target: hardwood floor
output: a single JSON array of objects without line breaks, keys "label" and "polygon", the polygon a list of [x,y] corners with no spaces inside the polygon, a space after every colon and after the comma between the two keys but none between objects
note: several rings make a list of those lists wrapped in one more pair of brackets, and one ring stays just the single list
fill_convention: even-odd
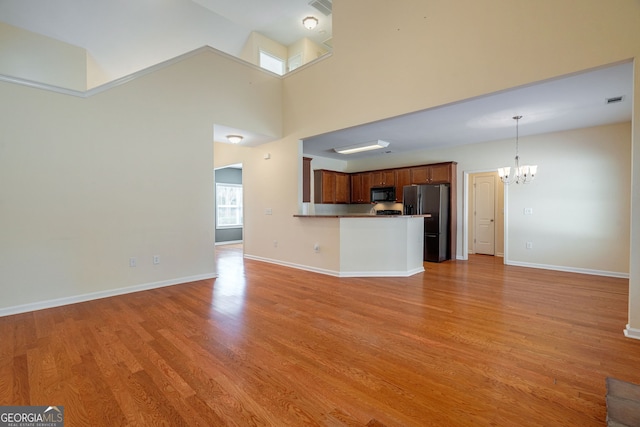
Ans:
[{"label": "hardwood floor", "polygon": [[605,426],[605,377],[610,376],[640,384],[640,342],[622,336],[627,319],[627,280],[502,266],[502,258],[472,256],[468,262],[426,263],[427,272],[408,278],[336,278],[244,259],[239,248],[217,247],[219,278],[68,306],[0,318],[0,405],[64,405],[67,426],[180,426],[299,426],[303,425],[364,426]]}]

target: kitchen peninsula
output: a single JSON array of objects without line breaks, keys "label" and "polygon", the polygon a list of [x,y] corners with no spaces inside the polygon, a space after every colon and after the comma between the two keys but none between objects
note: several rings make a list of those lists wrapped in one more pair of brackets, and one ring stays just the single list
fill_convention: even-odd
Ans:
[{"label": "kitchen peninsula", "polygon": [[328,248],[318,247],[317,251],[332,250],[337,250],[339,258],[339,271],[333,273],[341,277],[407,277],[424,271],[423,262],[423,238],[424,216],[420,215],[413,216],[405,215],[379,216],[378,215],[293,215],[303,221],[308,222],[309,226],[319,226],[324,228],[328,234],[337,234],[337,248]]}]

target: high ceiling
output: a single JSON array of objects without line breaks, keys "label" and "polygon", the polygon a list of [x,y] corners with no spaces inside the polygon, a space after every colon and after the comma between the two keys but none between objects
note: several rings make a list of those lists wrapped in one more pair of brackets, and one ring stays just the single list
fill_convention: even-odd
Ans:
[{"label": "high ceiling", "polygon": [[[256,31],[286,46],[304,37],[321,44],[332,36],[332,15],[326,16],[309,4],[309,0],[159,0],[155,1],[129,0],[88,1],[74,0],[42,1],[38,0],[0,0],[0,21],[67,43],[84,48],[101,68],[110,81],[154,65],[207,45],[234,56],[238,56],[252,31]],[[310,15],[317,17],[320,23],[314,30],[308,30],[302,26],[302,19]]]},{"label": "high ceiling", "polygon": [[[511,138],[515,137],[516,127],[514,116],[521,115],[519,123],[519,135],[524,136],[630,121],[632,114],[633,80],[633,64],[628,62],[494,94],[350,128],[304,138],[303,151],[305,155],[348,160],[448,146],[462,145]],[[389,142],[389,146],[378,150],[346,155],[336,153],[333,149],[378,140]],[[606,102],[611,98],[621,97],[620,102]]]},{"label": "high ceiling", "polygon": [[[322,44],[332,36],[331,16],[325,16],[306,0],[159,0],[151,2],[140,0],[112,0],[100,2],[89,2],[77,0],[0,0],[0,18],[3,22],[71,44],[85,48],[111,81],[207,45],[237,57],[252,31],[256,31],[286,46],[303,36]],[[512,116],[521,115],[520,132],[522,136],[594,126],[631,120],[633,64],[625,63],[423,111],[351,128],[305,138],[303,148],[305,155],[328,157],[345,160],[432,148],[511,138],[516,131]],[[215,123],[214,140],[223,141],[226,134],[237,133],[245,135],[242,145],[256,146],[274,139]],[[345,156],[333,152],[334,148],[381,139],[390,143],[388,149]],[[306,30],[301,23],[303,17],[314,15],[321,22],[313,31]],[[621,96],[623,100],[608,105],[606,99]]]}]

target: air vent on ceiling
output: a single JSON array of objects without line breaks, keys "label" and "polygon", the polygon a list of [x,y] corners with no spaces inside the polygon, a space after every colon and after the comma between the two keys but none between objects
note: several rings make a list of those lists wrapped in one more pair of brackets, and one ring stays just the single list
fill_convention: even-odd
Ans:
[{"label": "air vent on ceiling", "polygon": [[315,8],[320,12],[326,16],[329,16],[332,12],[332,1],[330,0],[313,0],[308,4],[311,6]]},{"label": "air vent on ceiling", "polygon": [[332,38],[332,37],[329,38],[323,41],[323,44],[331,49],[333,49]]},{"label": "air vent on ceiling", "polygon": [[609,104],[621,102],[623,100],[624,96],[616,96],[618,97],[614,97],[608,98],[606,99],[606,103]]}]

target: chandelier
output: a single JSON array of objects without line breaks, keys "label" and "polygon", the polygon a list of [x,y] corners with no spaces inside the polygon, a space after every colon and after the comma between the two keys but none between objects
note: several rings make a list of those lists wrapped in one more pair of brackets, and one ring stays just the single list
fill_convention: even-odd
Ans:
[{"label": "chandelier", "polygon": [[514,116],[513,119],[516,120],[516,147],[515,166],[513,172],[513,174],[510,167],[503,167],[498,169],[498,173],[501,180],[505,185],[513,183],[517,184],[521,183],[525,184],[530,183],[534,179],[537,172],[537,165],[526,165],[520,166],[520,161],[518,152],[519,132],[518,125],[522,116]]}]

